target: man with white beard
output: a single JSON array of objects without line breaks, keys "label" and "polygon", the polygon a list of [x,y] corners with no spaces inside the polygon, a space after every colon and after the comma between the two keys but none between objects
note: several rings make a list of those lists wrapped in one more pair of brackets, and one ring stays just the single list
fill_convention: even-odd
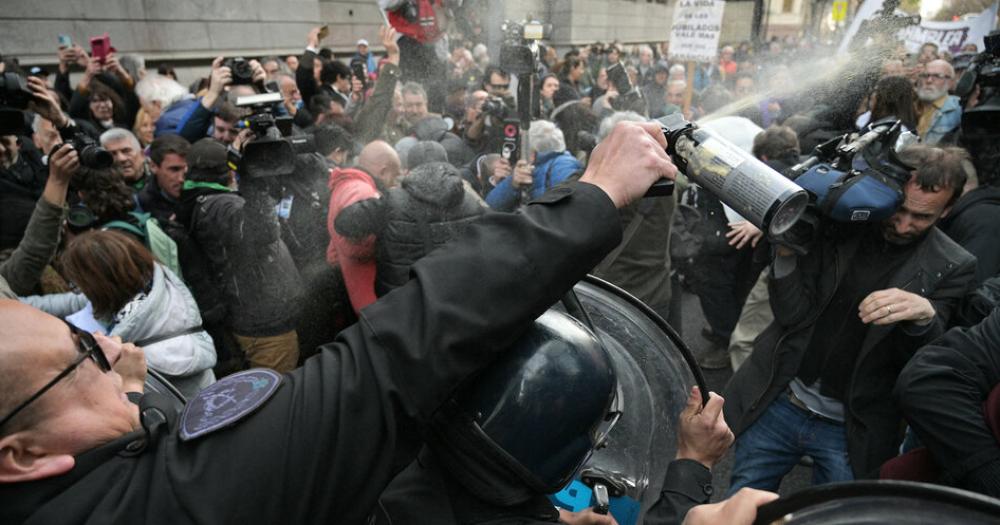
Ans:
[{"label": "man with white beard", "polygon": [[948,94],[948,88],[954,76],[954,70],[951,64],[943,60],[934,60],[927,63],[925,71],[920,74],[917,89],[917,93],[921,103],[921,111],[917,128],[918,133],[924,143],[931,145],[936,144],[960,126],[962,111],[959,97]]}]

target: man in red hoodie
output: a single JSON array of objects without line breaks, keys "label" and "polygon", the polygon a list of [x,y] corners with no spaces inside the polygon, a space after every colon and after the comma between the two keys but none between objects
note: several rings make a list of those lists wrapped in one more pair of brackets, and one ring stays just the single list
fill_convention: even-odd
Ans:
[{"label": "man in red hoodie", "polygon": [[327,261],[332,266],[340,268],[353,309],[356,313],[376,300],[374,288],[376,270],[375,265],[375,240],[373,234],[357,243],[340,235],[334,229],[334,221],[343,209],[361,200],[379,197],[381,191],[395,186],[401,172],[401,162],[395,150],[386,142],[374,141],[365,146],[360,154],[355,168],[338,168],[331,170],[329,185],[331,196],[327,223],[330,239],[327,251]]}]

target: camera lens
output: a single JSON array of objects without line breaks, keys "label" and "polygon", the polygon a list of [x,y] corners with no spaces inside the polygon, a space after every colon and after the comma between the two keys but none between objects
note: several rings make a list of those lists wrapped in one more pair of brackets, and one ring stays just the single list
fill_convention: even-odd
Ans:
[{"label": "camera lens", "polygon": [[107,150],[95,145],[86,145],[79,152],[79,156],[81,165],[91,168],[97,169],[110,168],[113,164],[113,156]]}]

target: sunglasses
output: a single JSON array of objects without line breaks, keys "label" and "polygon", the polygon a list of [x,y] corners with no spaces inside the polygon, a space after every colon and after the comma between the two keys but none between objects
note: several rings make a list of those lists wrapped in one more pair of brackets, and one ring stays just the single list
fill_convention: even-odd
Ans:
[{"label": "sunglasses", "polygon": [[71,334],[77,335],[76,348],[81,355],[72,363],[44,386],[13,410],[0,421],[0,428],[28,406],[66,377],[88,358],[92,359],[104,373],[111,371],[112,367],[103,351],[97,343],[92,334],[81,329],[69,322],[64,320],[65,324],[69,327]]}]

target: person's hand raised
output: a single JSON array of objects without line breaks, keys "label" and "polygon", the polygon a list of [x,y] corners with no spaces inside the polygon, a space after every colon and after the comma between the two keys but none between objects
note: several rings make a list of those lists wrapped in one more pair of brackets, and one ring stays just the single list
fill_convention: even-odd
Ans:
[{"label": "person's hand raised", "polygon": [[674,180],[678,171],[666,153],[667,141],[659,125],[655,123],[620,122],[613,130],[595,149],[592,154],[586,170],[580,181],[598,186],[609,196],[616,207],[621,208],[642,197],[653,183],[662,178]]}]

